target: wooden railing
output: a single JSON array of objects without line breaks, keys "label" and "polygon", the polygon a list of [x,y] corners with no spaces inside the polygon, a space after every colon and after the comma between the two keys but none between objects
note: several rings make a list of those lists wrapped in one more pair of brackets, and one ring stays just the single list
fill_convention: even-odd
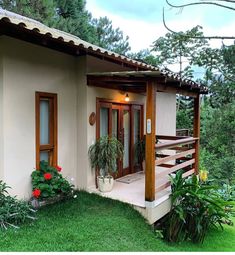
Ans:
[{"label": "wooden railing", "polygon": [[[176,173],[178,170],[183,169],[184,171],[183,177],[189,176],[195,173],[195,165],[196,151],[195,147],[198,142],[198,138],[194,138],[185,136],[157,136],[158,141],[161,141],[155,145],[156,154],[156,158],[155,163],[156,167],[164,167],[160,169],[162,170],[157,171],[156,176],[157,180],[159,178],[167,177],[168,175]],[[158,192],[170,186],[170,182],[168,178],[165,178],[165,182],[155,188],[155,192]]]}]

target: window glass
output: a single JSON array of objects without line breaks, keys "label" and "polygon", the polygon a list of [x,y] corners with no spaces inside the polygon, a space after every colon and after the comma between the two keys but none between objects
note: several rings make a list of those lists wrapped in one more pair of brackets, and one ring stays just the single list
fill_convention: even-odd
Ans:
[{"label": "window glass", "polygon": [[47,151],[41,151],[40,154],[40,161],[44,161],[49,162],[49,152]]},{"label": "window glass", "polygon": [[40,143],[41,145],[45,144],[49,144],[49,100],[43,100],[45,99],[41,100],[40,101]]}]

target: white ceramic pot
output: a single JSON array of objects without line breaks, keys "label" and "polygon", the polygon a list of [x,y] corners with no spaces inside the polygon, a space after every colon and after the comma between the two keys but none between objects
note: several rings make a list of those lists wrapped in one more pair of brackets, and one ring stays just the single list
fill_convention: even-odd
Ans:
[{"label": "white ceramic pot", "polygon": [[97,182],[99,191],[104,192],[108,192],[112,190],[114,184],[114,180],[112,176],[108,176],[104,177],[98,176],[97,178]]}]

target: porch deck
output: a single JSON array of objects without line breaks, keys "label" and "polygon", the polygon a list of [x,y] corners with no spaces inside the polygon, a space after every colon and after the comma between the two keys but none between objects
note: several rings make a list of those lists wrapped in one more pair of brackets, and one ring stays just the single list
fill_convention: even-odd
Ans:
[{"label": "porch deck", "polygon": [[[131,174],[125,177],[131,177],[129,178],[137,177],[135,178],[139,180],[132,181],[134,182],[128,183],[120,182],[119,179],[115,180],[114,186],[112,190],[112,191],[104,193],[100,192],[95,186],[89,188],[88,191],[94,193],[113,199],[128,203],[134,206],[136,206],[144,208],[146,207],[145,198],[145,173],[141,172],[136,172],[138,173]],[[155,197],[156,195],[155,203],[160,203],[169,198],[170,193],[171,191],[170,187],[168,187],[160,191],[156,192]],[[165,168],[159,167],[157,167],[155,171],[156,171],[155,178],[157,188],[163,186],[161,185],[165,183],[169,180],[167,176],[159,178],[158,177],[158,173],[159,173]]]},{"label": "porch deck", "polygon": [[[95,186],[87,189],[90,192],[96,193],[102,196],[128,203],[132,205],[137,210],[147,219],[150,224],[155,222],[169,212],[171,208],[171,202],[170,198],[171,190],[171,184],[168,176],[174,174],[181,169],[184,171],[183,176],[184,178],[193,174],[196,173],[196,158],[198,155],[196,152],[196,147],[198,144],[198,138],[179,136],[168,136],[158,135],[157,138],[158,142],[155,146],[155,169],[153,176],[154,178],[152,184],[150,185],[147,178],[148,172],[139,172],[125,176],[125,178],[135,178],[133,182],[129,183],[119,182],[123,177],[115,180],[114,187],[111,192],[103,193],[98,191]],[[153,200],[146,200],[146,192],[150,187],[153,191]]]}]

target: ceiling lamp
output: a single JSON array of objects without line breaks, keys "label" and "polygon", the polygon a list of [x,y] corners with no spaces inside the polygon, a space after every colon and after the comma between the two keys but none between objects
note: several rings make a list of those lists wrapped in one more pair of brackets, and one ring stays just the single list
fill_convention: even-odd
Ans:
[{"label": "ceiling lamp", "polygon": [[126,93],[125,97],[125,101],[128,102],[129,102],[130,99],[128,93]]}]

